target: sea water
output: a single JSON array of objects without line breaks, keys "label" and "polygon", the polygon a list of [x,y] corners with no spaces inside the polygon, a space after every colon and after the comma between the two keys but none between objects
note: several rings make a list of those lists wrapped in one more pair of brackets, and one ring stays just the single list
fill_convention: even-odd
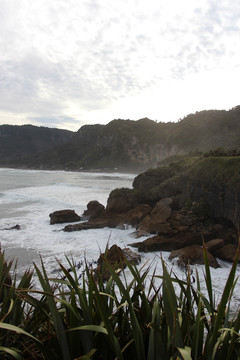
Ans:
[{"label": "sea water", "polygon": [[[80,216],[86,208],[88,201],[97,200],[106,206],[108,196],[112,189],[126,187],[131,188],[135,175],[122,173],[49,171],[34,170],[0,169],[0,239],[1,247],[9,259],[15,258],[18,262],[17,267],[19,277],[28,267],[33,268],[33,263],[40,265],[42,258],[49,276],[55,272],[58,266],[57,259],[65,265],[68,265],[66,257],[72,258],[76,265],[86,260],[91,263],[97,260],[101,251],[103,252],[108,244],[110,248],[114,243],[122,248],[130,245],[137,240],[130,235],[135,230],[127,226],[125,230],[109,228],[71,232],[62,231],[65,224],[50,225],[49,214],[57,210],[70,209],[75,210]],[[155,269],[157,275],[162,275],[161,258],[165,260],[168,270],[173,272],[181,279],[186,279],[186,273],[177,266],[176,262],[168,262],[169,252],[156,252],[152,253],[141,253],[142,261],[138,268],[150,266],[149,278]],[[220,298],[232,264],[218,260],[222,268],[211,269],[214,290],[216,299]],[[233,297],[233,307],[238,308],[240,294],[240,286],[238,280]],[[193,268],[193,272],[198,269],[203,289],[205,292],[204,267],[199,265]],[[17,224],[20,225],[20,230],[7,230]],[[161,280],[156,278],[156,282],[160,284]],[[237,276],[240,269],[238,265]],[[132,275],[127,273],[127,277]]]}]

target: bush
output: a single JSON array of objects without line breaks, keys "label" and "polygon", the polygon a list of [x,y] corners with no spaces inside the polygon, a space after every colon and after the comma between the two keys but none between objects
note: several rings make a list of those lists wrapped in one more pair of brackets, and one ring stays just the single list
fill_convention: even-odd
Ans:
[{"label": "bush", "polygon": [[[239,333],[240,325],[240,311],[231,318],[229,309],[230,301],[235,284],[236,260],[232,267],[219,304],[215,304],[212,289],[212,281],[205,250],[205,279],[207,291],[207,296],[202,293],[198,274],[196,271],[196,287],[191,284],[189,272],[185,282],[167,272],[166,266],[162,260],[163,271],[161,275],[152,274],[147,290],[145,286],[146,279],[149,275],[149,269],[140,271],[128,263],[128,270],[132,275],[131,283],[126,282],[124,275],[120,278],[117,273],[110,267],[111,278],[105,283],[100,276],[95,280],[91,269],[87,265],[81,285],[73,261],[68,260],[71,272],[60,263],[61,273],[58,278],[52,279],[48,278],[43,262],[41,270],[34,265],[42,290],[32,290],[30,284],[32,273],[26,272],[18,285],[13,281],[12,285],[5,285],[6,274],[10,271],[11,264],[4,268],[4,254],[0,259],[0,293],[1,299],[0,348],[2,358],[54,360],[91,359],[148,359],[238,359],[240,355]],[[154,285],[154,278],[161,278],[162,284],[157,289]]]}]

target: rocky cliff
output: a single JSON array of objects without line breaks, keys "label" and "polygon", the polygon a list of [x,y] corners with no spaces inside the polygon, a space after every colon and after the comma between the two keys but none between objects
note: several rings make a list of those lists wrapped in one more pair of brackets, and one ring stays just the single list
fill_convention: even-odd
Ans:
[{"label": "rocky cliff", "polygon": [[[42,153],[36,156],[36,152],[33,152],[34,156],[30,156],[26,159],[21,159],[20,163],[31,168],[36,168],[41,165],[43,168],[76,170],[85,169],[103,169],[113,170],[115,169],[128,171],[131,170],[138,172],[156,166],[158,162],[173,155],[179,155],[187,153],[190,151],[205,151],[213,148],[224,147],[222,148],[240,147],[240,108],[239,106],[228,111],[204,111],[189,115],[177,123],[166,123],[162,122],[158,123],[146,118],[136,121],[115,119],[106,125],[86,125],[82,127],[74,134],[70,140],[61,145],[44,152],[45,148],[42,148]],[[8,159],[14,166],[14,161]],[[32,144],[37,142],[33,139]],[[21,147],[19,152],[23,151]]]},{"label": "rocky cliff", "polygon": [[113,190],[110,194],[105,208],[96,201],[92,201],[88,204],[88,208],[83,215],[89,221],[73,225],[66,225],[63,231],[77,231],[96,228],[111,227],[121,227],[127,224],[137,228],[133,235],[138,238],[148,235],[154,235],[143,241],[131,242],[130,246],[137,247],[139,251],[172,251],[171,259],[177,257],[182,265],[204,263],[202,247],[203,241],[206,243],[208,259],[211,266],[218,267],[218,263],[214,256],[227,261],[234,261],[239,241],[240,211],[240,151],[230,152],[216,150],[196,156],[180,156],[177,162],[169,159],[156,168],[142,173],[135,178],[132,189],[123,188]]}]

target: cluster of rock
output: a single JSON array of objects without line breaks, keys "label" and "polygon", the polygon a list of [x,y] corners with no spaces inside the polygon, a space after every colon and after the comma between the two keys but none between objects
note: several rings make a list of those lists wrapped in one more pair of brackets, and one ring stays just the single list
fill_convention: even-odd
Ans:
[{"label": "cluster of rock", "polygon": [[[198,264],[204,264],[203,250],[202,246],[204,241],[206,245],[208,259],[210,266],[215,268],[219,267],[216,257],[226,261],[233,261],[237,252],[238,242],[238,238],[236,230],[232,223],[224,221],[219,222],[208,217],[195,215],[195,208],[199,205],[195,201],[187,208],[183,208],[179,210],[174,209],[174,198],[164,198],[157,202],[153,207],[148,204],[135,204],[131,196],[123,196],[120,191],[119,196],[110,197],[106,208],[97,201],[88,202],[87,209],[83,214],[81,218],[83,221],[79,223],[66,225],[63,230],[67,232],[101,228],[105,227],[116,228],[125,228],[125,224],[130,225],[136,229],[131,235],[136,238],[143,236],[150,235],[146,240],[130,243],[129,246],[137,248],[141,252],[170,251],[169,260],[176,258],[179,265]],[[114,258],[119,257],[119,250],[113,248],[109,254]],[[101,256],[97,267],[99,268],[101,263]],[[68,222],[68,217],[62,222]],[[51,221],[54,216],[51,213]],[[67,215],[69,210],[65,210]]]},{"label": "cluster of rock", "polygon": [[207,254],[210,266],[219,267],[216,258],[231,262],[235,260],[239,244],[239,235],[237,230],[240,226],[240,157],[238,152],[234,154],[219,154],[219,150],[208,154],[190,155],[186,157],[182,157],[177,161],[151,169],[135,177],[132,189],[116,189],[111,192],[108,199],[106,208],[96,201],[92,201],[87,205],[87,209],[82,216],[83,221],[79,223],[66,225],[63,230],[68,232],[107,227],[114,228],[118,227],[125,228],[126,223],[137,230],[131,235],[137,238],[147,236],[146,240],[133,242],[129,246],[137,248],[139,252],[166,251],[171,252],[170,259],[177,259],[178,263],[183,265],[204,263],[202,244],[206,244]]}]

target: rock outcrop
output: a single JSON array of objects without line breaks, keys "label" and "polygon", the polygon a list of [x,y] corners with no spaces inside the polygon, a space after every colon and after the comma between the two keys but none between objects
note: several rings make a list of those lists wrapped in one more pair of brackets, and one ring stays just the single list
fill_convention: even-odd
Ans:
[{"label": "rock outcrop", "polygon": [[66,226],[63,231],[77,231],[87,229],[94,229],[106,227],[116,227],[125,228],[126,224],[135,227],[136,231],[131,234],[137,238],[149,234],[148,238],[143,241],[129,243],[129,246],[134,247],[143,252],[160,251],[171,251],[180,250],[181,261],[202,262],[202,257],[200,248],[205,241],[211,265],[217,267],[217,261],[213,260],[210,256],[233,262],[238,244],[238,227],[240,220],[240,175],[239,171],[240,165],[240,157],[237,152],[235,156],[213,156],[212,152],[203,156],[182,158],[178,161],[169,165],[150,170],[136,177],[133,183],[133,189],[116,189],[111,192],[108,199],[106,209],[96,201],[92,201],[87,205],[87,209],[84,214],[89,220],[85,222]]},{"label": "rock outcrop", "polygon": [[50,224],[62,223],[71,222],[76,222],[81,220],[81,217],[74,212],[76,211],[67,209],[65,210],[55,211],[49,215],[50,219]]},{"label": "rock outcrop", "polygon": [[82,216],[84,220],[89,220],[97,218],[104,215],[105,211],[105,209],[104,205],[100,204],[97,200],[92,200],[94,201],[90,201],[87,205],[87,210],[85,210]]}]

